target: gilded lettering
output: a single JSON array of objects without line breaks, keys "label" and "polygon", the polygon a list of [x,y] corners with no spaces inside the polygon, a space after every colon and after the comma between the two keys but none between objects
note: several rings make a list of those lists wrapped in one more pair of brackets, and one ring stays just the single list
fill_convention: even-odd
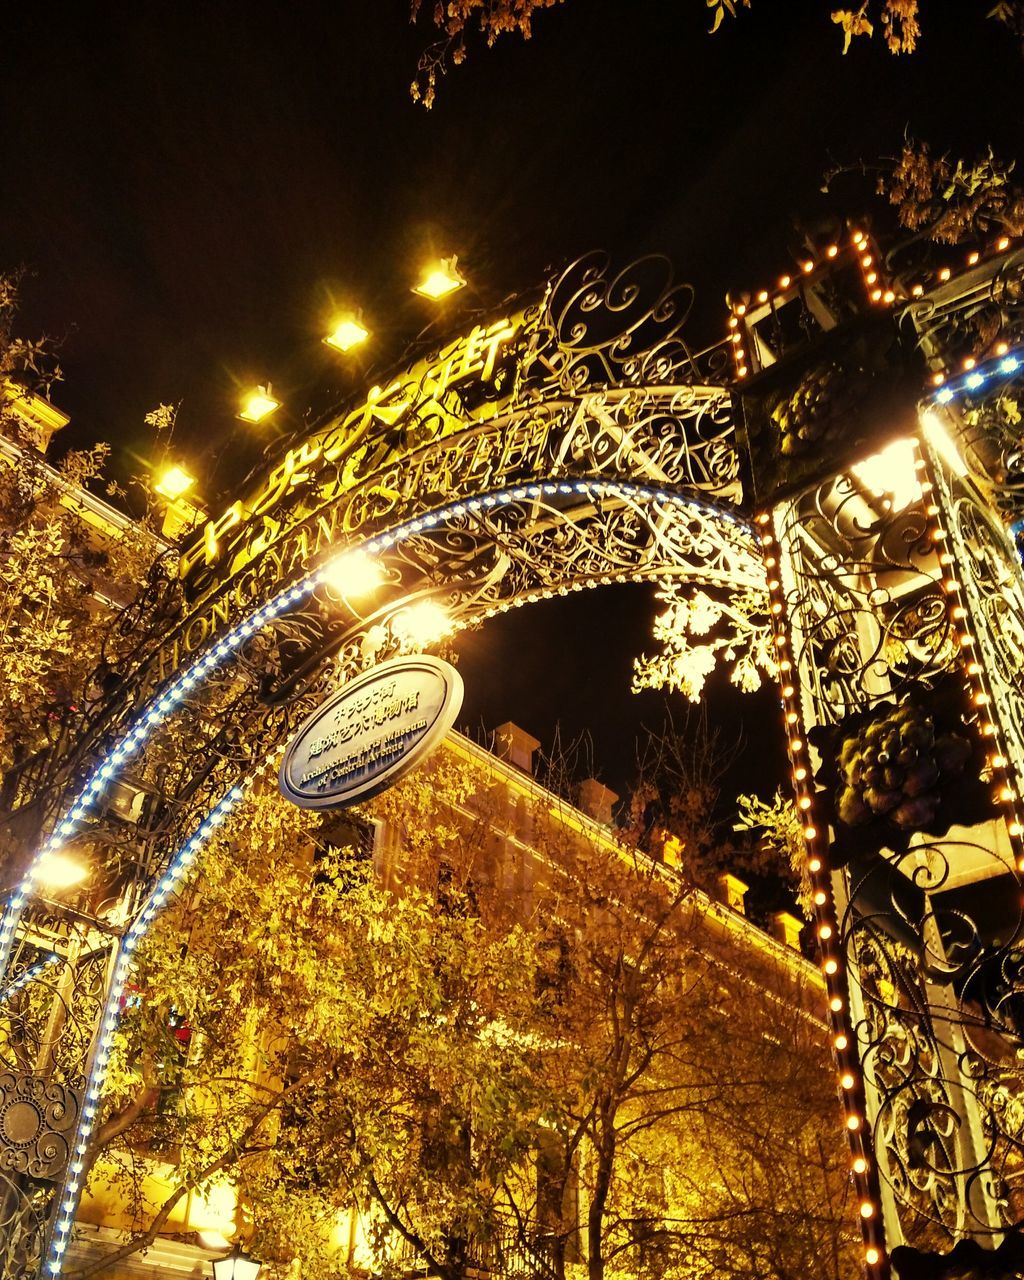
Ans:
[{"label": "gilded lettering", "polygon": [[204,614],[190,620],[183,631],[182,638],[183,646],[186,653],[194,653],[204,644],[210,631],[210,622],[208,617]]},{"label": "gilded lettering", "polygon": [[157,683],[162,684],[167,678],[178,670],[180,663],[180,642],[175,638],[168,643],[163,645],[158,652],[156,665],[157,669]]},{"label": "gilded lettering", "polygon": [[294,576],[298,571],[303,573],[309,568],[310,554],[308,531],[303,527],[298,530],[297,536],[291,541],[286,554],[288,555],[286,572],[288,576]]},{"label": "gilded lettering", "polygon": [[[316,436],[291,449],[269,473],[255,497],[245,506],[238,500],[220,516],[207,522],[194,544],[183,551],[178,565],[181,578],[192,579],[200,565],[223,565],[226,555],[235,552],[228,572],[235,573],[279,538],[286,518],[272,519],[268,514],[289,495],[314,483],[321,487],[314,502],[328,502],[380,467],[399,450],[409,451],[459,430],[466,423],[466,409],[455,401],[450,389],[474,379],[492,383],[500,354],[523,330],[519,319],[504,317],[487,326],[476,325],[467,336],[452,343],[434,360],[417,362],[402,379],[370,389],[364,402]],[[379,481],[377,495],[388,503],[398,499],[396,486]],[[495,403],[485,403],[471,415],[479,421],[497,413]],[[341,476],[321,478],[326,465],[344,460]],[[289,510],[286,520],[292,524],[310,514],[308,509]],[[316,548],[325,545],[328,535],[317,530]]]},{"label": "gilded lettering", "polygon": [[211,629],[215,629],[218,623],[222,624],[226,626],[230,621],[230,603],[227,597],[222,597],[213,601],[211,609]]}]

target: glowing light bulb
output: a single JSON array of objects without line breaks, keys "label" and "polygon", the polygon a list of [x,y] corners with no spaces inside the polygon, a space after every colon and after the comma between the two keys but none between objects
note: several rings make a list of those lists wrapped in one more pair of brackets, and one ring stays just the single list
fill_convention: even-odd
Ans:
[{"label": "glowing light bulb", "polygon": [[271,384],[258,386],[246,396],[238,415],[240,419],[253,424],[259,423],[279,408],[281,402],[271,394]]},{"label": "glowing light bulb", "polygon": [[172,502],[177,500],[194,485],[195,481],[183,468],[177,465],[172,465],[164,470],[159,481],[153,487],[155,492]]},{"label": "glowing light bulb", "polygon": [[328,587],[339,595],[356,597],[369,594],[381,586],[383,582],[383,571],[378,561],[361,551],[349,551],[335,558],[326,565],[323,574],[323,580]]},{"label": "glowing light bulb", "polygon": [[457,266],[457,257],[454,255],[449,258],[445,258],[427,268],[420,283],[413,288],[413,292],[434,301],[440,300],[465,287],[467,282]]},{"label": "glowing light bulb", "polygon": [[413,605],[396,615],[394,622],[395,630],[409,641],[421,645],[428,645],[435,642],[451,631],[453,627],[452,620],[446,610],[436,602],[427,600]]},{"label": "glowing light bulb", "polygon": [[347,317],[340,320],[331,332],[323,339],[323,343],[341,352],[346,353],[365,342],[369,336],[369,330],[357,319],[353,317]]},{"label": "glowing light bulb", "polygon": [[36,864],[32,871],[33,878],[37,880],[48,889],[55,890],[67,889],[83,881],[89,874],[89,868],[67,854],[55,849],[43,855]]}]

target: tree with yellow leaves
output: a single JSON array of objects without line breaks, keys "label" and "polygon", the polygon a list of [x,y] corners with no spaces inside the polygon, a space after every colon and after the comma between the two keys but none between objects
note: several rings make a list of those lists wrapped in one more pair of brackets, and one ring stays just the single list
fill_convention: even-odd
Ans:
[{"label": "tree with yellow leaves", "polygon": [[[411,15],[414,23],[425,10],[441,37],[423,53],[411,89],[413,98],[430,108],[435,100],[439,78],[446,74],[449,64],[460,65],[467,55],[467,42],[475,33],[491,45],[502,35],[516,33],[529,40],[536,15],[563,0],[437,0],[433,3],[411,0]],[[854,38],[880,38],[893,55],[913,53],[921,35],[919,0],[863,0],[859,6],[846,9],[823,4],[823,9],[843,33],[843,53],[847,52]],[[987,16],[1002,25],[1024,42],[1024,4],[1017,0],[1003,0],[990,9]],[[736,19],[741,8],[750,8],[751,0],[704,0],[713,34],[727,19]]]}]

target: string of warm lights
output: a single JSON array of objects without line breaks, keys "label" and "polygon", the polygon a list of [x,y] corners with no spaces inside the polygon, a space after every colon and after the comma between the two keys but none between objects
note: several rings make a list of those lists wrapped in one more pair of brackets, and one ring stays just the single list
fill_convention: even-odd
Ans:
[{"label": "string of warm lights", "polygon": [[[741,528],[750,529],[747,521],[702,499],[654,486],[625,481],[544,481],[479,495],[427,512],[332,557],[295,584],[277,594],[218,641],[145,706],[126,734],[103,758],[39,852],[27,874],[7,904],[0,930],[0,963],[6,965],[21,913],[35,891],[36,869],[41,860],[61,847],[88,817],[129,759],[136,754],[156,730],[213,671],[235,656],[241,645],[260,629],[310,596],[320,585],[331,586],[335,562],[342,556],[379,556],[412,536],[466,515],[513,503],[561,496],[666,502],[687,509],[699,508]],[[99,1113],[102,1090],[114,1043],[123,992],[130,972],[133,952],[167,898],[176,890],[206,843],[266,768],[266,762],[243,782],[229,790],[177,850],[120,945],[80,1119],[72,1146],[72,1164],[46,1257],[45,1270],[50,1278],[59,1277],[73,1228],[89,1141]]]},{"label": "string of warm lights", "polygon": [[[859,266],[867,297],[872,303],[888,305],[895,301],[897,295],[880,273],[879,255],[877,248],[863,231],[854,229],[845,247],[836,242],[828,245],[819,259],[807,258],[800,263],[800,270],[796,275],[784,274],[773,289],[762,289],[754,295],[754,303],[763,306],[770,303],[774,309],[778,300],[788,293],[796,293],[802,286],[803,281],[811,280],[817,272],[847,258],[855,258]],[[746,300],[734,304],[728,322],[736,378],[746,378],[750,371],[750,354],[746,348],[742,331],[744,317],[748,315],[752,304]]]},{"label": "string of warm lights", "polygon": [[[912,285],[908,296],[896,282],[888,280],[882,271],[878,248],[863,230],[853,230],[847,244],[830,243],[818,259],[809,257],[801,261],[795,274],[784,274],[773,288],[763,288],[754,295],[756,305],[776,304],[780,297],[799,288],[801,280],[810,280],[820,270],[853,255],[858,261],[866,295],[872,304],[888,306],[894,303],[922,297],[928,284],[943,284],[972,269],[982,261],[1007,252],[1013,243],[1009,236],[1000,236],[983,250],[972,250],[966,256],[964,266],[957,270],[946,264]],[[750,354],[744,342],[743,321],[752,304],[742,301],[734,304],[728,322],[736,378],[746,378],[750,372]],[[978,357],[968,357],[964,362],[964,370],[970,374],[978,362]],[[934,386],[943,386],[949,374],[941,371],[933,376]],[[1004,343],[995,348],[996,357],[1006,357],[1008,349]],[[967,390],[977,389],[983,383],[973,381],[967,384]],[[947,403],[950,396],[939,403]]]},{"label": "string of warm lights", "polygon": [[864,1084],[857,1055],[848,999],[848,987],[827,858],[828,835],[815,816],[815,796],[811,762],[803,732],[796,672],[789,645],[785,597],[781,581],[777,539],[782,533],[772,525],[769,513],[761,512],[756,518],[768,579],[770,619],[780,680],[782,708],[792,773],[793,792],[802,826],[807,872],[812,892],[816,936],[826,990],[833,1048],[838,1070],[838,1090],[852,1153],[851,1169],[859,1197],[859,1213],[864,1243],[864,1260],[872,1275],[883,1276],[887,1268],[877,1169],[873,1158],[865,1109]]},{"label": "string of warm lights", "polygon": [[948,264],[936,269],[913,285],[911,293],[914,298],[922,296],[926,283],[943,284],[975,267],[984,259],[988,259],[1006,252],[1011,248],[1012,240],[1009,236],[1001,235],[981,250],[972,250],[967,253],[963,267],[954,268]]}]

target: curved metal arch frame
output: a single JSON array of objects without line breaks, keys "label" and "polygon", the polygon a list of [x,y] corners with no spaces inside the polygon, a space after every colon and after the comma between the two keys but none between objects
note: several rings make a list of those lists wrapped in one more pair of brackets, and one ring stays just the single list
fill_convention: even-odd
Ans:
[{"label": "curved metal arch frame", "polygon": [[581,478],[625,483],[645,481],[668,492],[688,491],[695,505],[726,515],[739,496],[739,465],[727,391],[711,385],[647,384],[560,394],[554,398],[539,398],[509,413],[426,442],[411,452],[390,452],[364,466],[346,455],[297,519],[291,516],[255,554],[240,554],[179,620],[174,621],[123,671],[116,691],[83,723],[71,750],[56,752],[29,786],[30,803],[48,806],[72,786],[75,773],[103,751],[113,734],[125,733],[136,708],[156,692],[172,687],[182,656],[175,647],[179,638],[187,658],[189,627],[202,633],[194,651],[201,654],[206,643],[229,634],[249,616],[255,600],[272,593],[274,582],[298,563],[305,570],[323,545],[327,525],[334,540],[357,539],[371,531],[381,537],[389,526],[412,522],[458,497],[467,503],[489,492],[534,486],[541,478],[571,484]]},{"label": "curved metal arch frame", "polygon": [[[37,854],[25,878],[10,899],[0,927],[0,958],[6,968],[19,921],[32,898],[39,861],[74,835],[126,765],[153,736],[158,726],[183,706],[190,695],[241,657],[242,646],[271,623],[287,620],[324,582],[329,559],[276,593],[236,625],[145,704],[117,742],[106,752]],[[80,1114],[72,1143],[68,1174],[59,1194],[44,1258],[44,1270],[50,1277],[59,1277],[71,1234],[81,1188],[83,1161],[97,1116],[131,956],[165,901],[196,860],[212,833],[241,801],[248,787],[265,771],[278,746],[241,781],[233,783],[175,847],[114,950],[106,1001],[100,1018]],[[467,517],[499,512],[518,503],[560,499],[618,502],[621,510],[654,511],[666,524],[673,515],[691,516],[705,532],[717,526],[722,543],[734,546],[747,570],[742,586],[763,586],[759,557],[748,521],[695,495],[669,487],[616,480],[561,478],[516,486],[470,498],[421,514],[390,529],[333,551],[361,550],[378,556],[413,544],[427,532],[453,528]],[[513,607],[559,594],[565,586],[548,582],[520,591],[510,600],[484,593],[467,599],[461,626]],[[662,559],[653,558],[649,574],[638,574],[636,564],[623,563],[617,571],[584,576],[584,586],[681,572],[673,563],[671,544],[661,529]],[[360,659],[350,639],[336,665],[348,672]],[[730,581],[728,569],[706,575],[723,587]],[[700,578],[689,565],[683,571]],[[562,514],[551,505],[552,517]]]}]

